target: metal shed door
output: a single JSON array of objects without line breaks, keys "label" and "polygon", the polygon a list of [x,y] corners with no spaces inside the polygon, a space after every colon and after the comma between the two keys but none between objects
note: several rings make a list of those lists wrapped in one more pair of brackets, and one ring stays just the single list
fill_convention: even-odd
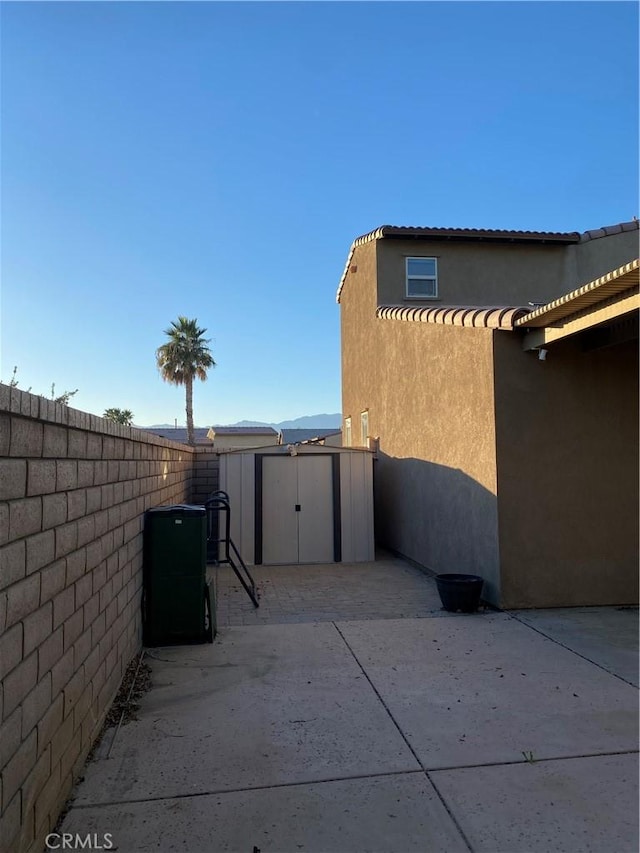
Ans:
[{"label": "metal shed door", "polygon": [[333,479],[332,461],[329,455],[274,456],[264,455],[262,463],[262,555],[264,564],[287,564],[332,562],[334,558]]}]

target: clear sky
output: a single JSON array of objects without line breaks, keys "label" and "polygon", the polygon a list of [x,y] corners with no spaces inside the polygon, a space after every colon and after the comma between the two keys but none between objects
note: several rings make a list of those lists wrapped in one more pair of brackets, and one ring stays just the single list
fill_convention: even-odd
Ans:
[{"label": "clear sky", "polygon": [[1,3],[2,73],[2,380],[7,382],[16,363],[20,385],[41,393],[79,388],[72,405],[99,414],[109,406],[133,409],[136,424],[184,422],[184,392],[160,381],[153,355],[169,322],[182,313],[207,328],[217,366],[195,389],[195,424],[231,423],[241,419],[276,421],[340,409],[339,310],[334,296],[352,239],[383,224],[581,231],[631,219],[638,211],[638,4],[613,2],[95,3],[5,3]]}]

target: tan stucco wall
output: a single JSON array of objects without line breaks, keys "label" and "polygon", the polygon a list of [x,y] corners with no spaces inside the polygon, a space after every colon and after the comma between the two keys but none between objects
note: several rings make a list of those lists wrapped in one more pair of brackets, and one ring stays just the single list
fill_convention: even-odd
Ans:
[{"label": "tan stucco wall", "polygon": [[567,247],[566,254],[564,291],[569,292],[639,257],[640,251],[638,236],[640,232],[635,230],[593,239]]},{"label": "tan stucco wall", "polygon": [[[341,294],[343,415],[352,419],[352,445],[361,445],[360,412],[369,411],[369,434],[380,439],[380,456],[375,469],[376,539],[435,572],[462,571],[484,575],[488,600],[505,608],[636,602],[638,594],[638,509],[637,348],[630,346],[582,354],[573,342],[554,346],[546,363],[522,351],[520,333],[374,319],[377,304],[433,304],[404,298],[406,256],[438,256],[440,304],[513,305],[550,301],[638,257],[638,230],[567,245],[540,245],[380,240],[356,247]],[[500,369],[494,387],[493,346]]]},{"label": "tan stucco wall", "polygon": [[[506,243],[381,239],[377,244],[378,304],[457,305],[527,305],[529,301],[538,302],[550,301],[607,273],[639,256],[638,229],[588,240],[577,244],[510,244]],[[420,300],[405,298],[405,258],[426,256],[438,258],[438,299]],[[344,288],[349,287],[352,276],[348,275]]]},{"label": "tan stucco wall", "polygon": [[[540,244],[465,243],[458,241],[436,241],[383,239],[378,241],[378,303],[384,304],[503,305],[527,305],[528,301],[549,301],[564,293],[564,245]],[[438,257],[438,300],[405,299],[405,257]],[[349,287],[352,277],[348,276],[344,289]]]},{"label": "tan stucco wall", "polygon": [[488,598],[497,597],[498,573],[498,549],[491,330],[459,328],[376,319],[376,243],[356,247],[353,260],[358,272],[349,274],[341,302],[343,395],[343,416],[352,418],[353,444],[360,444],[360,412],[369,410],[369,434],[380,439],[379,459],[375,464],[376,540],[436,572],[471,572],[486,577]]},{"label": "tan stucco wall", "polygon": [[496,332],[496,404],[498,460],[498,495],[503,607],[531,607],[638,603],[638,375],[637,342],[589,352],[581,352],[579,341],[567,341],[550,348],[546,360],[540,361],[535,353],[524,353],[517,334]]}]

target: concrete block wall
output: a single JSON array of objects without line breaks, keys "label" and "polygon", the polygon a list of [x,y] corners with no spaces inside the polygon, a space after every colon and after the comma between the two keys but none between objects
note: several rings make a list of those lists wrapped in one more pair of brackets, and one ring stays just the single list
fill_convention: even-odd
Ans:
[{"label": "concrete block wall", "polygon": [[219,490],[219,454],[205,447],[195,447],[194,452],[192,491],[191,502],[195,504],[203,504],[212,492]]},{"label": "concrete block wall", "polygon": [[17,853],[41,851],[105,718],[129,662],[141,647],[142,535],[144,510],[152,506],[191,501],[195,454],[191,449],[0,384],[0,850]]}]

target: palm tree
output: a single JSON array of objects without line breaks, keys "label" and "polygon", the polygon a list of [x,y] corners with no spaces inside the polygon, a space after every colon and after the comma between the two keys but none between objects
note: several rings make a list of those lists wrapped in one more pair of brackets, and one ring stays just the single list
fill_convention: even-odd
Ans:
[{"label": "palm tree", "polygon": [[180,315],[177,321],[172,321],[171,327],[163,332],[169,337],[169,341],[158,348],[156,352],[156,361],[163,380],[178,385],[185,385],[186,393],[186,412],[188,443],[194,445],[193,408],[193,379],[197,378],[203,381],[207,379],[207,370],[216,364],[208,348],[209,339],[202,338],[207,330],[198,327],[196,319],[190,320]]},{"label": "palm tree", "polygon": [[132,425],[134,414],[128,409],[123,410],[118,408],[107,408],[103,414],[103,418],[122,425]]}]

